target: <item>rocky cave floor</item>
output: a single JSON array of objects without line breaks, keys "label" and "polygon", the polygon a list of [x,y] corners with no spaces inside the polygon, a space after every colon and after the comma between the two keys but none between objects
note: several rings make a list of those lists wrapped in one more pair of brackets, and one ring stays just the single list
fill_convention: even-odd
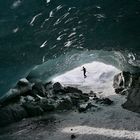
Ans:
[{"label": "rocky cave floor", "polygon": [[[140,114],[135,113],[124,109],[120,105],[126,101],[125,96],[118,95],[113,92],[104,98],[110,99],[110,104],[106,104],[102,102],[97,102],[92,106],[88,107],[82,104],[79,108],[75,108],[68,110],[58,110],[54,112],[46,113],[44,115],[40,115],[36,117],[25,118],[18,122],[12,124],[5,127],[0,127],[0,140],[56,140],[68,140],[72,139],[81,140],[133,140],[140,140]],[[89,92],[88,89],[84,90]],[[101,94],[104,95],[104,93]],[[94,96],[95,99],[95,93]]]}]

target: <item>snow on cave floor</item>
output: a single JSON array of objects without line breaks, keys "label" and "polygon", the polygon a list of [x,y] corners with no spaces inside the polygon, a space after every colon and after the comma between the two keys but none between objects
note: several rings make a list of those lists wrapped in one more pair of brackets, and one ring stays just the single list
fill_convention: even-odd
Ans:
[{"label": "snow on cave floor", "polygon": [[[125,97],[115,94],[112,87],[112,82],[111,80],[115,74],[120,71],[111,66],[107,67],[103,64],[99,66],[95,62],[91,68],[91,65],[84,65],[89,72],[87,75],[87,79],[83,79],[80,71],[81,67],[75,69],[62,75],[55,78],[54,81],[58,81],[66,85],[71,85],[80,88],[85,92],[89,92],[91,90],[98,92],[98,96],[105,96],[109,98],[114,101],[114,104],[110,106],[104,106],[102,105],[100,110],[94,112],[92,111],[88,111],[85,113],[80,113],[76,111],[63,112],[59,112],[51,114],[33,118],[25,119],[17,123],[11,125],[3,130],[4,133],[0,134],[0,140],[31,140],[70,140],[73,133],[76,137],[75,140],[140,140],[140,114],[135,113],[124,109],[120,105],[126,101]],[[49,124],[48,120],[51,120]],[[97,67],[98,66],[98,70]]]}]

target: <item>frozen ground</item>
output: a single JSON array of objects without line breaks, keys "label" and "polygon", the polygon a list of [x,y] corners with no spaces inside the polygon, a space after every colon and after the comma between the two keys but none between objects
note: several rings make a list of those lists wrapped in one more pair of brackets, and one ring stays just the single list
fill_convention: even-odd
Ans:
[{"label": "frozen ground", "polygon": [[82,88],[84,90],[90,89],[97,92],[105,90],[103,91],[105,91],[110,88],[112,88],[112,81],[115,74],[121,72],[118,69],[110,65],[107,65],[103,63],[99,62],[93,62],[91,63],[85,64],[84,67],[85,67],[87,71],[86,76],[87,74],[87,78],[84,78],[83,74],[82,69],[83,66],[79,67],[78,67],[55,78],[52,80],[55,82],[57,81],[65,85],[73,85]]},{"label": "frozen ground", "polygon": [[106,106],[100,105],[101,109],[96,111],[89,111],[85,113],[78,113],[77,111],[65,112],[58,112],[56,113],[28,119],[25,119],[6,128],[0,129],[0,140],[59,140],[70,140],[73,133],[76,137],[75,140],[140,140],[140,114],[134,113],[126,110],[121,107],[121,104],[125,102],[125,97],[121,96],[115,94],[112,87],[112,79],[114,75],[120,71],[112,66],[108,66],[101,63],[94,62],[94,63],[84,65],[87,69],[88,73],[86,79],[84,79],[81,71],[81,67],[77,68],[58,77],[53,80],[58,81],[63,83],[63,84],[76,86],[84,90],[84,92],[88,92],[91,90],[98,92],[98,96],[105,96],[109,98],[114,101],[114,104],[110,106]]}]

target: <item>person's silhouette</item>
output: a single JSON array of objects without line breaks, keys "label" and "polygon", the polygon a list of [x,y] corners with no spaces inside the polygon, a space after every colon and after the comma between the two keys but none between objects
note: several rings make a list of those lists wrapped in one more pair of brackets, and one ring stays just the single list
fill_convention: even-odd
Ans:
[{"label": "person's silhouette", "polygon": [[88,77],[86,75],[86,69],[83,65],[83,69],[82,69],[84,77],[84,78]]}]

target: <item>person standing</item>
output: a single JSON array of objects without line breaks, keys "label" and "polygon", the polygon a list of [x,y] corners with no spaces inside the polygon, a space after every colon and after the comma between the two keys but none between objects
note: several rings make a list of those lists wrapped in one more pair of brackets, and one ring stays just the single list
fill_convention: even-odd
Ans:
[{"label": "person standing", "polygon": [[82,71],[83,71],[84,78],[88,77],[86,75],[86,69],[83,65]]}]

